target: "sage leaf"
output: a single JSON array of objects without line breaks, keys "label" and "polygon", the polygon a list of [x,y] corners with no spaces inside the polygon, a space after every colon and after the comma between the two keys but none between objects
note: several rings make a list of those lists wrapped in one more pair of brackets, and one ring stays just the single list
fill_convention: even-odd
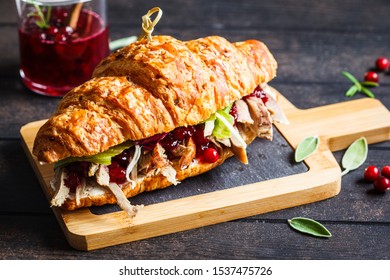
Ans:
[{"label": "sage leaf", "polygon": [[330,238],[332,235],[328,229],[320,223],[312,219],[300,217],[296,217],[289,220],[288,221],[289,225],[294,229],[300,232],[319,237]]},{"label": "sage leaf", "polygon": [[307,158],[314,153],[315,153],[319,145],[319,140],[318,136],[311,136],[304,138],[299,144],[295,152],[295,160],[296,162],[300,162]]},{"label": "sage leaf", "polygon": [[361,137],[353,142],[348,148],[344,154],[341,162],[342,166],[345,170],[341,173],[342,176],[346,174],[350,171],[354,170],[361,166],[365,161],[367,157],[368,151],[368,147],[367,140],[363,137]]}]

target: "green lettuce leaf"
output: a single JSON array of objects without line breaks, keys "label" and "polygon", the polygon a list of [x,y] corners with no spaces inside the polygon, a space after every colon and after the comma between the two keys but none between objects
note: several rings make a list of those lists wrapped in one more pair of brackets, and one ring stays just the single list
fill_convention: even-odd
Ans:
[{"label": "green lettuce leaf", "polygon": [[219,139],[223,139],[230,138],[236,146],[241,147],[246,147],[246,143],[240,135],[238,131],[234,126],[234,116],[230,115],[230,111],[234,103],[232,103],[222,110],[218,111],[209,118],[205,123],[205,135],[208,136],[211,129],[212,129],[212,135]]},{"label": "green lettuce leaf", "polygon": [[220,120],[224,125],[230,132],[230,138],[232,142],[235,146],[240,147],[246,148],[246,143],[239,133],[237,129],[221,114],[218,112],[217,111],[216,116],[217,120]]},{"label": "green lettuce leaf", "polygon": [[208,136],[212,134],[214,136],[220,139],[230,138],[231,134],[230,127],[229,129],[221,119],[221,117],[225,119],[229,124],[233,125],[234,123],[234,117],[230,115],[230,111],[233,105],[233,103],[230,104],[230,105],[221,110],[217,111],[218,114],[219,112],[220,118],[216,118],[216,113],[212,114],[209,118],[205,123],[205,136]]},{"label": "green lettuce leaf", "polygon": [[129,148],[133,146],[135,144],[131,141],[127,141],[123,143],[110,148],[107,150],[98,154],[90,156],[76,157],[69,157],[59,161],[55,164],[55,169],[62,167],[70,163],[78,161],[85,161],[99,164],[110,165],[112,157],[113,157],[123,152],[124,150]]},{"label": "green lettuce leaf", "polygon": [[[234,123],[234,117],[227,113],[223,110],[219,110],[215,115],[215,119],[214,128],[212,134],[216,137],[221,139],[230,138],[231,134],[231,129],[226,124],[226,122],[230,124],[232,126]],[[225,122],[223,121],[226,120]]]}]

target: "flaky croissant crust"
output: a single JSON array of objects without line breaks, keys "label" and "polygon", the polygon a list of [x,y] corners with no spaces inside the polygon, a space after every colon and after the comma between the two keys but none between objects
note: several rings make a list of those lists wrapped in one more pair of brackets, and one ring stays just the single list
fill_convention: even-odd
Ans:
[{"label": "flaky croissant crust", "polygon": [[172,131],[175,127],[193,125],[203,122],[217,110],[223,109],[231,103],[252,92],[258,84],[270,81],[276,74],[277,63],[268,49],[262,42],[251,40],[232,44],[222,37],[214,36],[183,42],[168,36],[154,36],[152,41],[143,40],[132,44],[110,55],[97,66],[92,79],[67,93],[60,102],[56,111],[40,129],[35,139],[33,153],[40,161],[52,163],[70,156],[76,157],[96,154],[127,140],[140,140],[160,133]]}]

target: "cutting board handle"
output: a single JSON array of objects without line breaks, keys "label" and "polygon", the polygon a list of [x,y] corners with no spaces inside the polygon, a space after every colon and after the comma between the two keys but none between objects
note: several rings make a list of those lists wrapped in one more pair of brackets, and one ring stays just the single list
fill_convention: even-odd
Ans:
[{"label": "cutting board handle", "polygon": [[365,98],[303,110],[297,108],[285,98],[282,95],[280,102],[290,122],[289,125],[276,124],[276,126],[294,149],[304,137],[309,136],[317,135],[326,142],[331,151],[338,151],[346,148],[354,141],[360,137],[364,136],[369,143],[374,143],[390,140],[390,112],[379,100],[371,98]]}]

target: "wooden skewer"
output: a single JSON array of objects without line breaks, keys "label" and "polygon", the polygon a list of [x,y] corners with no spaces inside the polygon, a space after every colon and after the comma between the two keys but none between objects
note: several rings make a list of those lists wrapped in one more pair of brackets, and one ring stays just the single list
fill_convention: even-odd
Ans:
[{"label": "wooden skewer", "polygon": [[72,10],[70,18],[69,25],[73,30],[75,30],[77,26],[77,24],[80,14],[83,4],[84,3],[79,3],[75,4]]},{"label": "wooden skewer", "polygon": [[[162,11],[159,7],[155,7],[150,10],[149,10],[147,14],[142,17],[142,31],[141,35],[137,38],[138,41],[147,38],[149,42],[150,41],[152,40],[152,32],[154,31],[154,27],[162,17]],[[150,17],[155,13],[157,13],[157,15],[153,22]]]}]

